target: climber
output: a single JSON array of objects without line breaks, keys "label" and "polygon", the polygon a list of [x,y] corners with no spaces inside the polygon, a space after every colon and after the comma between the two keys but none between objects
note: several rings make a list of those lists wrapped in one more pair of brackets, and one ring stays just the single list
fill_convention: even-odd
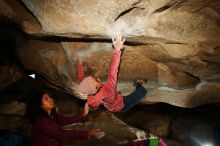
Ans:
[{"label": "climber", "polygon": [[127,111],[136,104],[145,96],[147,92],[146,89],[141,85],[145,82],[142,80],[137,80],[135,83],[136,88],[134,92],[133,91],[130,95],[124,96],[122,96],[121,93],[116,91],[118,71],[118,67],[119,67],[122,50],[125,39],[122,40],[121,34],[117,34],[115,38],[112,38],[113,45],[114,49],[112,54],[112,58],[109,72],[106,84],[102,84],[101,80],[92,76],[87,76],[89,77],[84,78],[84,74],[83,63],[81,58],[78,59],[78,78],[80,83],[77,87],[78,92],[82,93],[87,95],[87,101],[85,105],[85,108],[90,109],[95,109],[101,104],[103,104],[109,111],[116,112],[125,112]]},{"label": "climber", "polygon": [[72,124],[84,120],[89,111],[85,110],[81,113],[78,114],[74,116],[64,116],[59,114],[55,108],[55,105],[52,94],[51,94],[50,90],[40,90],[42,91],[37,91],[32,95],[27,103],[27,107],[25,115],[30,121],[32,125],[31,134],[32,137],[30,146],[61,146],[61,143],[68,140],[78,139],[99,138],[103,137],[103,132],[100,131],[100,129],[84,130],[83,131],[70,129],[72,130],[67,130],[62,127],[65,125]]}]

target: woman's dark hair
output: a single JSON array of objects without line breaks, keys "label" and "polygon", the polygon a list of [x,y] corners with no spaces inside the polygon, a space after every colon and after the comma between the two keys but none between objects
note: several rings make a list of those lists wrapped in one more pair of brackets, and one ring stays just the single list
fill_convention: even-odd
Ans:
[{"label": "woman's dark hair", "polygon": [[25,116],[32,124],[38,117],[43,116],[45,116],[49,114],[41,108],[42,104],[42,98],[44,94],[49,94],[50,97],[53,98],[51,95],[50,91],[47,89],[42,89],[44,90],[36,91],[30,95],[28,100],[26,104],[27,106]]}]

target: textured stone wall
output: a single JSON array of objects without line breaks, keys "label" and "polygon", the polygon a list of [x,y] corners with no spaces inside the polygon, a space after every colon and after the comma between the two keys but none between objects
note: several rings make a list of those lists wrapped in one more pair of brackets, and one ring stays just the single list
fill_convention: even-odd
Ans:
[{"label": "textured stone wall", "polygon": [[62,1],[58,0],[50,1],[23,0],[20,2],[11,3],[13,2],[1,1],[3,8],[11,8],[6,11],[0,10],[1,14],[18,24],[24,32],[32,36],[27,44],[22,47],[17,48],[22,62],[26,68],[34,70],[44,76],[53,86],[62,90],[72,95],[75,95],[72,84],[77,82],[76,65],[76,61],[79,56],[84,60],[85,70],[87,75],[95,75],[105,81],[107,77],[112,50],[111,43],[111,38],[115,33],[120,32],[126,39],[125,46],[125,50],[122,56],[121,63],[119,70],[119,77],[118,88],[123,94],[127,94],[133,90],[132,83],[137,79],[141,79],[148,80],[145,85],[148,90],[148,95],[141,101],[145,104],[159,102],[165,102],[174,105],[184,107],[194,107],[203,104],[213,102],[218,102],[220,98],[218,91],[220,87],[220,61],[219,57],[220,49],[220,39],[219,11],[220,1],[192,0],[128,0],[130,1],[116,0],[105,1],[101,0],[81,1],[72,0]]}]

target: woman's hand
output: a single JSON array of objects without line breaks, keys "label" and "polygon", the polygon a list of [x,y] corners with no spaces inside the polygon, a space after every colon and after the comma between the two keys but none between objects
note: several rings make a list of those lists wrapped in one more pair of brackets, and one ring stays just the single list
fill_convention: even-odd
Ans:
[{"label": "woman's hand", "polygon": [[83,64],[83,62],[80,56],[79,58],[78,56],[77,61],[79,64]]},{"label": "woman's hand", "polygon": [[116,51],[120,51],[123,47],[124,41],[125,43],[125,37],[122,41],[122,37],[121,34],[117,34],[115,38],[113,36],[112,40],[114,48]]},{"label": "woman's hand", "polygon": [[85,117],[85,115],[86,117],[89,112],[89,107],[87,101],[84,106],[83,116]]},{"label": "woman's hand", "polygon": [[99,139],[103,137],[105,134],[105,133],[100,131],[100,129],[93,129],[89,131],[89,133],[88,137],[91,138],[95,138]]}]

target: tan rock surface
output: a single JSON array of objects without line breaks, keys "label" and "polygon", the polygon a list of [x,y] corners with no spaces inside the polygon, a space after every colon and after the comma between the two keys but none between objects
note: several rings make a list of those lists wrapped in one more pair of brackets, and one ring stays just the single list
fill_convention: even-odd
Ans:
[{"label": "tan rock surface", "polygon": [[[149,80],[144,86],[148,89],[148,95],[142,101],[142,103],[164,102],[183,107],[194,107],[202,104],[219,101],[220,94],[217,92],[220,88],[220,84],[212,79],[218,77],[220,69],[217,64],[209,63],[199,60],[199,49],[193,46],[179,45],[174,46],[178,49],[174,53],[169,45],[162,47],[158,45],[153,46],[136,46],[138,47],[127,46],[122,56],[121,63],[119,70],[119,77],[118,90],[122,92],[125,95],[133,91],[132,82],[138,79]],[[63,88],[67,92],[73,95],[75,95],[71,85],[73,81],[74,83],[78,83],[76,61],[79,56],[84,60],[85,75],[93,75],[99,77],[104,81],[107,79],[107,75],[111,58],[111,54],[112,48],[110,43],[93,43],[71,42],[64,42],[58,43],[34,40],[29,42],[29,45],[22,48],[18,49],[23,64],[28,68],[35,70],[44,76],[54,84]],[[192,50],[184,51],[185,55],[181,52],[188,47]],[[150,54],[157,54],[158,51],[158,56],[154,56]],[[192,67],[191,63],[195,63]]]},{"label": "tan rock surface", "polygon": [[145,86],[148,90],[148,95],[141,102],[146,103],[164,102],[183,107],[194,107],[205,103],[216,102],[220,101],[220,94],[217,92],[220,87],[220,61],[219,57],[220,51],[220,39],[219,11],[220,1],[192,0],[127,0],[129,1],[117,0],[104,1],[102,0],[93,0],[89,1],[83,0],[62,1],[58,0],[50,1],[23,0],[19,2],[10,2],[5,0],[1,2],[1,14],[19,25],[23,31],[32,36],[29,42],[29,44],[19,49],[20,58],[25,66],[29,69],[35,70],[49,80],[53,86],[75,96],[73,89],[72,83],[77,83],[76,66],[76,60],[79,55],[85,62],[86,75],[95,75],[106,81],[111,55],[111,37],[117,32],[121,32],[126,39],[126,48],[123,54],[119,71],[119,80],[118,89],[124,94],[130,93],[133,89],[131,83],[137,79],[149,80]]}]

